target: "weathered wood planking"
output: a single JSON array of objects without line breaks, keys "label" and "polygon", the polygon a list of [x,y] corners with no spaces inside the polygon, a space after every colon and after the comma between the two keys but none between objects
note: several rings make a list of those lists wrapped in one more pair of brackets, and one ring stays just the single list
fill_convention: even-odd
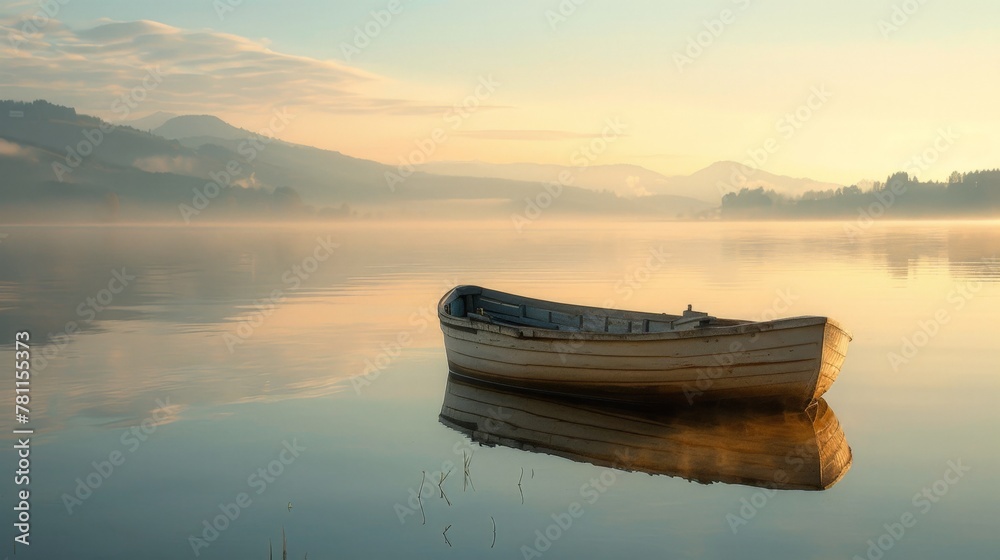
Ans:
[{"label": "weathered wood planking", "polygon": [[643,402],[676,400],[689,402],[748,398],[780,401],[802,409],[827,391],[838,375],[851,337],[836,322],[825,317],[799,317],[761,322],[720,319],[689,310],[680,315],[657,314],[570,305],[527,298],[474,286],[458,286],[441,299],[438,310],[451,372],[486,381],[558,394],[581,395],[605,400]]}]

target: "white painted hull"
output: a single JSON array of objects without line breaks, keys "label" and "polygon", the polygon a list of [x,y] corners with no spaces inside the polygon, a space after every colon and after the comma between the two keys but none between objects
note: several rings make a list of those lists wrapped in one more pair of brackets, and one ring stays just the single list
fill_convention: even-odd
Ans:
[{"label": "white painted hull", "polygon": [[630,332],[618,333],[551,329],[512,324],[515,318],[493,321],[478,320],[470,316],[456,316],[448,311],[458,298],[490,297],[481,301],[510,301],[512,306],[554,310],[569,317],[577,311],[581,326],[610,315],[611,321],[668,323],[680,316],[625,312],[545,302],[464,285],[446,294],[438,307],[450,371],[484,381],[539,391],[617,401],[640,402],[677,401],[691,403],[731,399],[762,399],[779,401],[790,406],[803,407],[825,393],[839,373],[850,337],[837,323],[824,317],[801,317],[762,322],[718,321],[719,325],[658,332],[636,332],[628,325],[622,327]]}]

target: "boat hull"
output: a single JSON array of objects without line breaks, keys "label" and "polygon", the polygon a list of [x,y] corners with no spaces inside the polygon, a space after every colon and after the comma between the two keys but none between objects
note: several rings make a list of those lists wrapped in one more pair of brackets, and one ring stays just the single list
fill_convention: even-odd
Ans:
[{"label": "boat hull", "polygon": [[449,314],[445,308],[446,295],[439,310],[449,367],[452,373],[492,383],[549,393],[625,402],[655,402],[674,401],[690,404],[731,399],[777,401],[787,406],[804,407],[827,392],[839,373],[850,337],[837,323],[824,317],[806,317],[668,332],[615,334],[553,330],[495,324]]}]

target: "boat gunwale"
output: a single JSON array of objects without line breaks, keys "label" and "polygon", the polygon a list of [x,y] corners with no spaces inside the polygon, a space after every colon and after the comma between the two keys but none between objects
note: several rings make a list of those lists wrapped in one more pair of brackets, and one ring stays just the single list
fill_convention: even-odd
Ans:
[{"label": "boat gunwale", "polygon": [[[582,330],[562,330],[524,325],[511,326],[475,320],[469,317],[456,317],[445,311],[445,304],[455,297],[467,295],[485,295],[499,299],[510,298],[521,303],[559,311],[566,310],[577,314],[591,311],[611,317],[638,319],[673,320],[682,316],[676,315],[614,309],[558,302],[527,297],[473,285],[459,285],[447,292],[438,302],[438,314],[442,327],[451,327],[463,330],[487,331],[517,338],[567,339],[577,341],[653,341],[724,336],[743,335],[824,325],[830,325],[842,331],[850,339],[854,337],[838,322],[825,316],[799,316],[758,322],[747,321],[732,325],[706,326],[689,329],[658,332],[611,333]],[[719,319],[727,321],[742,321],[730,319]]]}]

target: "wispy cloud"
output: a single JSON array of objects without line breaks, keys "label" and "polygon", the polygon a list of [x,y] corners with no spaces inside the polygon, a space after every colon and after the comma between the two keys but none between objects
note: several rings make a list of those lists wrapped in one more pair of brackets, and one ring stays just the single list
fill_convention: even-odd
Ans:
[{"label": "wispy cloud", "polygon": [[447,110],[447,105],[379,95],[379,89],[390,84],[387,78],[335,61],[318,59],[271,51],[266,42],[209,30],[188,30],[150,21],[119,22],[104,20],[87,29],[72,29],[52,19],[42,32],[23,34],[21,16],[0,16],[0,75],[15,76],[14,84],[5,85],[6,95],[27,99],[44,98],[98,113],[107,111],[116,98],[126,94],[154,67],[162,77],[162,83],[142,101],[142,113],[157,110],[212,113],[242,111],[265,112],[278,105],[332,113],[410,115],[431,114]]}]

